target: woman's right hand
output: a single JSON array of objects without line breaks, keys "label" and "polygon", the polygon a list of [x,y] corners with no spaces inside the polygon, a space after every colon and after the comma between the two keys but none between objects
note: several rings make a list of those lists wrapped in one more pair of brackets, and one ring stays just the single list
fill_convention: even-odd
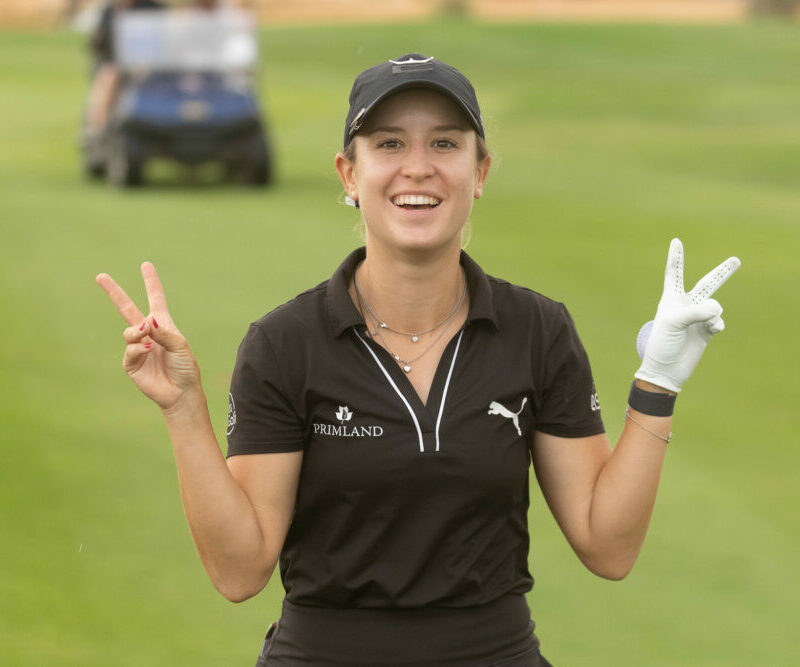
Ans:
[{"label": "woman's right hand", "polygon": [[139,389],[166,411],[176,410],[202,395],[199,367],[185,339],[173,322],[168,311],[164,291],[154,266],[146,261],[141,267],[149,304],[149,314],[145,317],[125,292],[108,274],[102,273],[96,277],[96,281],[108,295],[125,321],[130,325],[123,333],[126,347],[123,359],[123,368]]}]

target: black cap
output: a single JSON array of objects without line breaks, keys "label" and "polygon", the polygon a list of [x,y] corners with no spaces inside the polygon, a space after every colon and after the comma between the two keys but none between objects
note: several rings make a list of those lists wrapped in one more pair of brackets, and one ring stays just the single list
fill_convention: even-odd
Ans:
[{"label": "black cap", "polygon": [[473,86],[463,74],[453,67],[433,58],[418,54],[407,54],[374,66],[361,73],[355,80],[350,95],[350,107],[345,124],[344,147],[348,145],[357,131],[361,128],[368,115],[378,104],[389,96],[404,89],[419,88],[433,89],[444,94],[454,101],[465,114],[470,121],[478,135],[485,138],[484,130],[479,107]]}]

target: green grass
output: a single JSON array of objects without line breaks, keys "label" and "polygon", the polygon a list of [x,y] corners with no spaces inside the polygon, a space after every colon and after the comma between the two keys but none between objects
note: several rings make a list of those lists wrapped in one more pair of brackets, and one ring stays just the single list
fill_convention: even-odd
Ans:
[{"label": "green grass", "polygon": [[417,49],[454,63],[470,75],[478,90],[496,157],[484,198],[474,209],[471,253],[490,272],[567,302],[591,356],[609,432],[615,438],[622,425],[627,386],[637,365],[634,334],[655,309],[669,238],[683,238],[689,283],[732,253],[744,260],[739,274],[719,292],[729,328],[713,342],[681,397],[653,525],[635,571],[622,584],[599,581],[577,563],[535,489],[531,514],[535,587],[530,599],[546,656],[558,666],[647,665],[746,666],[796,663],[795,627],[800,611],[798,490],[797,342],[800,265],[800,44],[795,27],[764,23],[732,27],[496,26],[440,22],[416,25],[265,29],[261,93],[277,146],[279,184],[267,191],[187,186],[168,178],[133,194],[82,181],[75,143],[88,70],[82,38],[71,34],[0,34],[3,91],[0,97],[0,315],[0,415],[4,457],[0,469],[0,663],[10,665],[251,665],[265,626],[279,614],[281,590],[276,580],[256,599],[234,607],[213,591],[196,556],[181,509],[169,443],[157,410],[136,392],[120,370],[122,323],[92,279],[107,270],[141,300],[140,261],[150,259],[159,267],[175,317],[201,362],[216,429],[223,441],[228,380],[238,342],[251,320],[329,275],[355,243],[353,210],[336,203],[340,190],[331,162],[341,140],[348,89],[356,72],[380,60]]}]

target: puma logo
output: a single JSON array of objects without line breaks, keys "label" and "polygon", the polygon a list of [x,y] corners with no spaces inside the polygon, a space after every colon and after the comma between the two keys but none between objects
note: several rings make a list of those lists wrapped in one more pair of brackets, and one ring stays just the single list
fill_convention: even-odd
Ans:
[{"label": "puma logo", "polygon": [[511,419],[519,435],[521,436],[522,432],[519,425],[519,416],[522,411],[528,398],[524,396],[520,409],[515,413],[510,410],[498,402],[494,401],[490,404],[488,412],[489,415],[500,415],[506,418]]}]

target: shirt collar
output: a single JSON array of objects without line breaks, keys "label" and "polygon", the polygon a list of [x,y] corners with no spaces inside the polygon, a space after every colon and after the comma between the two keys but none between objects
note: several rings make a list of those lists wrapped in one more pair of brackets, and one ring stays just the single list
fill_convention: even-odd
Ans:
[{"label": "shirt collar", "polygon": [[482,268],[462,249],[460,262],[465,272],[470,298],[470,308],[467,319],[467,323],[479,320],[487,320],[494,326],[495,330],[499,330],[499,321],[494,307],[492,291],[489,278]]},{"label": "shirt collar", "polygon": [[[334,335],[338,336],[352,326],[365,326],[364,320],[349,295],[348,288],[354,272],[359,263],[366,257],[366,247],[361,247],[350,253],[336,270],[327,285],[327,299],[328,311]],[[487,320],[492,323],[495,329],[499,329],[497,316],[494,308],[489,278],[475,261],[466,252],[461,251],[460,263],[464,269],[470,300],[470,308],[466,323],[478,320]]]},{"label": "shirt collar", "polygon": [[364,246],[350,253],[341,264],[328,282],[327,291],[328,312],[334,333],[337,337],[347,329],[353,326],[364,326],[365,322],[349,295],[348,288],[354,272],[359,263],[366,257],[366,250]]}]

